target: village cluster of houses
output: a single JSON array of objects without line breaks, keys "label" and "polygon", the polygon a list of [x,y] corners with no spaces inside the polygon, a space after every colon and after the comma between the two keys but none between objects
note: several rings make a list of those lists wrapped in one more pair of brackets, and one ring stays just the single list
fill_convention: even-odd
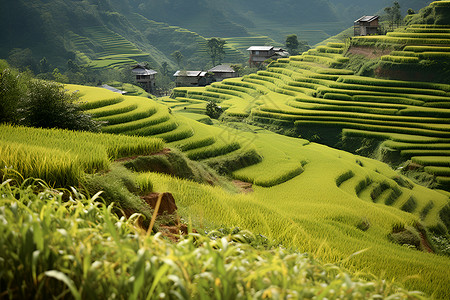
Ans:
[{"label": "village cluster of houses", "polygon": [[[178,70],[173,74],[177,87],[186,86],[205,86],[214,82],[218,82],[228,78],[238,77],[238,75],[230,64],[222,64],[205,71]],[[249,52],[249,66],[253,67],[257,67],[270,59],[275,60],[279,58],[288,57],[289,53],[285,50],[281,48],[272,46],[252,46],[247,49]],[[379,16],[363,16],[354,22],[354,36],[360,36],[371,35],[380,33]],[[138,64],[131,70],[136,78],[136,82],[142,85],[146,91],[151,93],[155,91],[155,76],[157,72]]]}]

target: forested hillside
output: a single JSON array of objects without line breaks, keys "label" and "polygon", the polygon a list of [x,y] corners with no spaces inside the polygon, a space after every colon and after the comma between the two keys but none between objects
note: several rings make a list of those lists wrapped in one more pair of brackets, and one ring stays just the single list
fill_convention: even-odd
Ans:
[{"label": "forested hillside", "polygon": [[[332,1],[301,1],[285,0],[274,3],[270,1],[240,1],[196,0],[182,1],[178,0],[158,1],[85,0],[81,1],[50,0],[46,1],[0,0],[0,19],[1,33],[0,58],[7,58],[12,55],[13,48],[21,61],[18,66],[32,66],[33,71],[38,72],[39,61],[44,57],[55,66],[65,68],[69,59],[82,64],[103,68],[138,61],[149,61],[155,69],[160,67],[163,62],[167,62],[171,68],[176,68],[175,60],[169,55],[175,51],[181,51],[184,57],[184,67],[205,68],[209,61],[204,49],[205,39],[214,36],[223,38],[244,37],[265,37],[266,43],[283,43],[286,35],[294,33],[311,45],[315,44],[351,26],[354,18],[362,14],[373,14],[382,9],[389,1],[380,2],[347,0]],[[227,45],[225,60],[235,63],[246,62],[246,52]],[[418,9],[431,1],[416,0],[403,4],[401,0],[403,10],[410,7]]]}]

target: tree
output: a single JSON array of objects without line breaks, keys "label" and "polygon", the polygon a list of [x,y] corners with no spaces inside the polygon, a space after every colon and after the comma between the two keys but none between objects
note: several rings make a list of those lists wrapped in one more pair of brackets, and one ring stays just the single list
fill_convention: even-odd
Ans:
[{"label": "tree", "polygon": [[402,18],[400,9],[400,5],[396,0],[394,3],[393,1],[393,6],[384,8],[384,10],[386,14],[385,16],[388,21],[390,29],[393,30],[395,25],[399,26],[401,24]]},{"label": "tree", "polygon": [[181,69],[181,64],[184,58],[184,57],[180,51],[178,50],[176,51],[174,51],[171,55],[175,60],[179,68]]},{"label": "tree", "polygon": [[168,75],[165,75],[161,73],[162,74],[157,74],[155,78],[156,94],[160,96],[165,96],[169,94],[170,90],[174,88],[175,84]]},{"label": "tree", "polygon": [[22,70],[29,69],[36,71],[36,62],[34,58],[32,50],[28,48],[24,49],[18,48],[13,48],[9,53],[8,61],[12,67]]},{"label": "tree", "polygon": [[207,114],[210,118],[217,119],[220,117],[223,112],[222,108],[212,101],[210,101],[207,103],[206,110],[206,116]]},{"label": "tree", "polygon": [[169,72],[168,66],[169,68],[169,66],[167,62],[163,62],[161,66],[161,67],[160,71],[163,76],[167,76]]},{"label": "tree", "polygon": [[412,8],[410,8],[407,10],[407,14],[409,15],[412,15],[416,13]]},{"label": "tree", "polygon": [[9,67],[4,61],[0,60],[0,122],[13,124],[46,128],[57,128],[75,130],[100,131],[99,123],[93,120],[90,115],[84,113],[78,104],[79,96],[73,93],[66,93],[64,85],[54,82],[34,79],[26,72],[21,73],[16,70]]},{"label": "tree", "polygon": [[296,34],[290,34],[292,35],[288,35],[286,38],[285,44],[288,51],[290,55],[298,55],[299,53],[298,49],[299,47],[299,42]]},{"label": "tree", "polygon": [[42,73],[48,73],[50,70],[50,65],[47,60],[46,57],[44,57],[40,60],[39,65],[39,72]]},{"label": "tree", "polygon": [[23,102],[24,96],[26,92],[26,84],[29,79],[25,73],[21,74],[15,70],[10,68],[8,64],[4,60],[0,60],[0,123],[8,123],[17,124],[20,120],[21,103]]},{"label": "tree", "polygon": [[236,72],[236,73],[238,77],[241,76],[242,72],[244,68],[243,68],[242,64],[233,64],[229,66]]},{"label": "tree", "polygon": [[84,113],[77,103],[79,99],[79,95],[75,93],[67,93],[63,85],[55,82],[34,79],[28,82],[28,90],[24,100],[23,111],[23,125],[46,128],[54,128],[89,131],[99,131],[99,123],[93,120],[90,115]]},{"label": "tree", "polygon": [[211,38],[207,40],[207,51],[211,59],[213,66],[215,66],[217,62],[221,63],[223,58],[224,58],[225,54],[224,45],[225,47],[226,42],[225,40],[218,38]]},{"label": "tree", "polygon": [[291,34],[286,37],[285,45],[290,55],[297,55],[310,49],[310,47],[306,41],[299,41],[296,34]]}]

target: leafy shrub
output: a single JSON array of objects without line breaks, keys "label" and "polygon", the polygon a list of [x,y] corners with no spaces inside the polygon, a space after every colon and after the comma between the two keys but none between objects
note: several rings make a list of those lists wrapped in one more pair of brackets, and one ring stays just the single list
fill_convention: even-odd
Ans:
[{"label": "leafy shrub", "polygon": [[206,116],[207,114],[210,118],[217,119],[220,117],[223,112],[222,108],[212,101],[209,101],[206,106]]},{"label": "leafy shrub", "polygon": [[16,71],[12,70],[3,64],[0,68],[0,122],[11,122],[9,123],[35,127],[69,129],[73,130],[96,131],[100,129],[99,123],[93,120],[90,115],[86,114],[77,103],[79,97],[74,93],[66,93],[63,85],[55,82],[33,79],[26,75],[20,74]]}]

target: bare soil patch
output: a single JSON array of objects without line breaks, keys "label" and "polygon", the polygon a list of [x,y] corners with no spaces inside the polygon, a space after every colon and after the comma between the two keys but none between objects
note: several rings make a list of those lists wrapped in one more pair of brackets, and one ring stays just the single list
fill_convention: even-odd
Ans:
[{"label": "bare soil patch", "polygon": [[380,49],[373,47],[354,46],[350,48],[349,48],[348,52],[349,54],[362,55],[366,57],[371,59],[375,59],[380,57],[384,55],[388,55],[391,51],[390,49]]}]

